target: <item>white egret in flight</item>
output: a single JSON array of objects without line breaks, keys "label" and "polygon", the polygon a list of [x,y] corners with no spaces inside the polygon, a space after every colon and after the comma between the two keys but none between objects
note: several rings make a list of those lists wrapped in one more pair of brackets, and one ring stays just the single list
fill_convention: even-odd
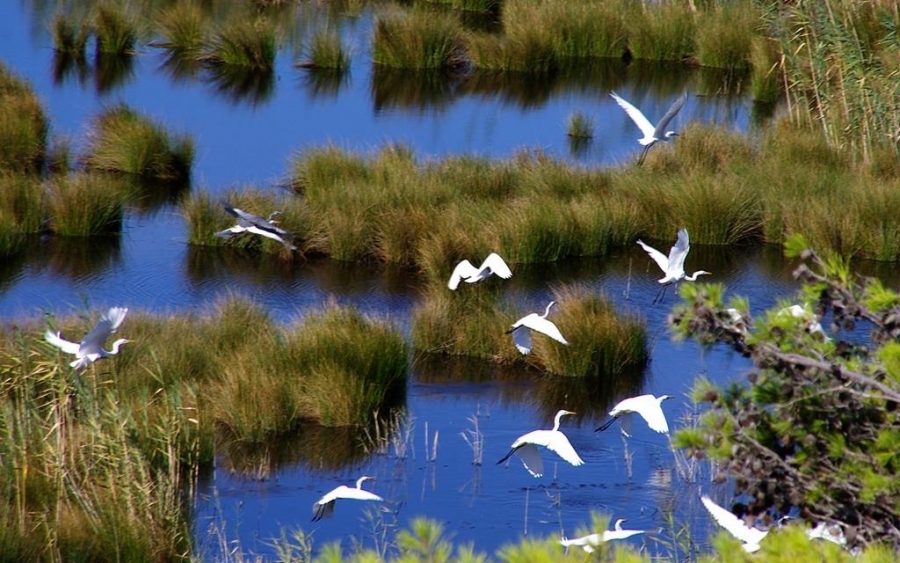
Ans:
[{"label": "white egret in flight", "polygon": [[681,280],[695,281],[698,276],[712,274],[704,270],[699,270],[690,275],[686,275],[684,269],[684,263],[690,248],[687,229],[683,228],[678,231],[676,243],[671,248],[668,256],[648,245],[641,240],[637,240],[637,244],[643,248],[664,272],[665,276],[657,281],[664,286],[654,300],[654,304],[661,301],[669,284],[675,283]]},{"label": "white egret in flight", "polygon": [[128,309],[124,307],[112,307],[105,313],[93,328],[83,339],[80,343],[71,342],[62,338],[59,333],[55,333],[48,329],[45,334],[46,341],[66,353],[75,355],[76,360],[70,362],[70,366],[82,370],[92,363],[100,359],[118,354],[121,345],[131,341],[127,339],[118,339],[114,341],[110,350],[101,348],[111,334],[115,332],[122,323],[127,313]]},{"label": "white egret in flight", "polygon": [[748,553],[752,553],[760,549],[760,543],[767,535],[768,531],[747,526],[740,518],[730,511],[718,505],[706,495],[701,495],[701,501],[707,509],[715,521],[726,530],[743,543],[742,548]]},{"label": "white egret in flight", "polygon": [[552,430],[535,430],[521,436],[514,441],[509,452],[496,463],[502,464],[515,454],[519,457],[528,472],[536,478],[543,475],[543,462],[537,446],[543,446],[556,453],[563,459],[574,466],[581,466],[584,462],[573,448],[568,439],[559,429],[561,418],[566,415],[572,415],[577,413],[565,410],[561,410],[556,413]]},{"label": "white egret in flight", "polygon": [[513,274],[505,262],[497,253],[491,253],[482,263],[480,268],[476,268],[467,260],[462,260],[455,268],[448,283],[449,289],[456,290],[460,282],[475,283],[486,279],[492,275],[496,275],[504,279],[510,278]]},{"label": "white egret in flight", "polygon": [[[602,431],[606,429],[616,420],[622,416],[634,413],[638,414],[647,422],[649,427],[656,432],[668,434],[669,428],[664,414],[661,408],[661,402],[674,397],[667,395],[662,395],[658,397],[651,394],[643,395],[625,399],[616,404],[609,413],[612,418],[608,421],[596,429],[596,431]],[[623,429],[623,433],[628,434]]]},{"label": "white egret in flight", "polygon": [[620,526],[626,519],[620,518],[615,523],[615,530],[606,530],[601,533],[597,533],[591,534],[578,538],[569,539],[564,537],[558,542],[565,547],[574,546],[582,547],[585,552],[590,553],[595,551],[599,544],[614,540],[623,539],[639,534],[645,533],[645,530],[632,530],[624,529]]},{"label": "white egret in flight", "polygon": [[238,219],[237,223],[232,227],[216,233],[215,236],[222,238],[228,238],[236,234],[247,232],[257,234],[278,241],[290,250],[296,250],[296,246],[290,242],[294,235],[276,225],[276,217],[282,214],[279,210],[272,212],[266,220],[261,217],[232,206],[226,202],[222,202],[224,209],[230,214]]},{"label": "white egret in flight", "polygon": [[507,331],[507,334],[512,334],[513,341],[519,352],[525,355],[530,354],[532,347],[532,341],[531,330],[538,331],[563,344],[568,345],[568,343],[562,335],[557,327],[553,322],[546,319],[552,306],[557,302],[551,301],[548,305],[543,315],[532,313],[520,319],[513,324],[511,329]]},{"label": "white egret in flight", "polygon": [[361,488],[362,484],[365,480],[374,479],[374,477],[364,475],[357,480],[355,488],[342,485],[337,487],[321,497],[313,506],[313,522],[329,517],[333,516],[335,502],[339,499],[352,499],[366,501],[384,501],[382,497]]},{"label": "white egret in flight", "polygon": [[643,137],[637,141],[644,147],[638,161],[638,167],[642,164],[650,147],[660,141],[667,141],[678,134],[673,131],[666,131],[666,127],[685,104],[687,97],[686,92],[673,103],[666,113],[654,127],[642,112],[633,105],[613,92],[609,94],[634,122],[642,132]]}]

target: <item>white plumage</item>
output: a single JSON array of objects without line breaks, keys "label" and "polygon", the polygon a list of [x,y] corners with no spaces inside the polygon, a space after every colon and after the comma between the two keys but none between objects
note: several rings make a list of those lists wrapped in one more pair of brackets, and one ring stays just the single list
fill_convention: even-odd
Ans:
[{"label": "white plumage", "polygon": [[766,536],[769,532],[747,526],[743,521],[730,511],[718,505],[706,495],[701,495],[701,501],[714,519],[718,524],[743,543],[742,547],[747,553],[752,553],[760,549],[760,543]]},{"label": "white plumage", "polygon": [[667,126],[684,105],[687,97],[686,92],[672,104],[666,113],[659,121],[655,127],[640,110],[626,100],[618,96],[614,91],[609,94],[640,129],[644,136],[637,141],[644,147],[638,161],[638,165],[642,164],[649,148],[660,141],[667,141],[678,134],[673,131],[666,131]]},{"label": "white plumage", "polygon": [[383,501],[382,497],[361,488],[362,484],[365,480],[374,479],[373,477],[364,475],[357,480],[355,488],[342,485],[337,487],[320,498],[313,506],[313,516],[312,521],[318,521],[324,518],[333,516],[335,502],[339,499],[351,499],[365,501]]},{"label": "white plumage", "polygon": [[600,431],[605,430],[619,417],[633,413],[640,415],[647,423],[650,428],[655,431],[661,433],[669,433],[669,428],[665,416],[661,408],[661,403],[666,400],[674,397],[667,395],[662,395],[658,397],[651,394],[647,394],[626,399],[621,401],[613,407],[609,414],[613,418],[595,430]]},{"label": "white plumage", "polygon": [[506,279],[511,277],[512,273],[505,261],[497,253],[491,253],[482,263],[480,267],[476,268],[467,260],[462,260],[455,268],[448,283],[449,289],[456,290],[462,280],[468,283],[475,283],[483,280],[493,275]]},{"label": "white plumage", "polygon": [[820,322],[819,316],[814,312],[808,304],[800,305],[794,304],[790,306],[782,309],[778,312],[778,315],[789,315],[795,318],[804,320],[807,332],[812,335],[818,334],[827,342],[831,340],[824,331]]},{"label": "white plumage", "polygon": [[568,343],[560,332],[558,328],[553,322],[546,319],[555,301],[551,301],[548,305],[543,315],[532,313],[518,320],[507,333],[511,333],[515,345],[519,352],[526,355],[530,353],[532,348],[532,330],[538,331],[563,344],[568,345]]},{"label": "white plumage", "polygon": [[556,413],[552,430],[535,430],[519,437],[513,443],[509,452],[496,463],[501,464],[514,454],[518,456],[527,470],[535,477],[540,477],[544,474],[542,458],[536,446],[542,446],[556,453],[563,459],[574,466],[579,466],[584,463],[567,438],[559,429],[561,418],[566,415],[572,415],[576,413],[566,410],[561,410]]},{"label": "white plumage", "polygon": [[76,355],[76,360],[70,362],[70,366],[79,369],[83,369],[97,360],[117,354],[121,345],[131,341],[126,339],[118,339],[114,341],[110,350],[101,348],[111,334],[115,332],[122,323],[127,313],[128,309],[124,307],[112,307],[105,313],[94,327],[83,339],[80,343],[71,342],[63,339],[59,333],[55,333],[48,329],[45,334],[46,341],[66,353]]},{"label": "white plumage", "polygon": [[613,540],[624,539],[639,534],[645,533],[645,530],[632,530],[622,529],[621,525],[626,519],[620,518],[615,523],[614,530],[606,530],[601,533],[590,534],[579,538],[570,539],[563,537],[559,543],[567,548],[571,546],[582,547],[585,552],[590,553],[594,552],[599,544]]},{"label": "white plumage", "polygon": [[248,232],[278,241],[290,250],[296,250],[296,246],[290,242],[294,235],[276,225],[275,218],[282,213],[278,211],[272,212],[267,219],[234,207],[226,202],[222,202],[224,209],[230,214],[238,219],[238,223],[227,229],[217,232],[215,236],[222,238],[227,238],[239,233]]},{"label": "white plumage", "polygon": [[678,231],[676,243],[671,248],[668,256],[638,239],[637,244],[641,246],[658,265],[664,273],[664,277],[658,280],[664,287],[654,301],[660,301],[667,285],[681,280],[694,281],[701,275],[707,275],[711,273],[704,270],[699,270],[690,275],[685,275],[684,263],[690,248],[688,230],[683,228]]}]

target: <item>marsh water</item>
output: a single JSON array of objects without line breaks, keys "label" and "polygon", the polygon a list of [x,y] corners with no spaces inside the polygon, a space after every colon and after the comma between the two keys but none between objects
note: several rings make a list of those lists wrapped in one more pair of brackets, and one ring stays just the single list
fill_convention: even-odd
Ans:
[{"label": "marsh water", "polygon": [[[198,554],[212,560],[239,546],[243,553],[272,555],[271,539],[300,528],[312,534],[316,545],[336,540],[384,550],[394,531],[419,515],[437,519],[454,539],[489,553],[523,535],[574,536],[577,528],[589,525],[591,510],[628,519],[628,527],[656,530],[654,537],[637,537],[651,553],[670,551],[673,534],[685,523],[701,547],[713,529],[696,498],[711,487],[707,465],[677,460],[666,438],[636,423],[627,442],[617,430],[593,432],[612,403],[628,395],[647,393],[675,395],[664,407],[674,428],[692,412],[688,391],[698,375],[720,382],[740,379],[750,364],[726,349],[673,341],[664,322],[677,296],[670,292],[661,305],[653,305],[659,274],[640,247],[616,248],[607,258],[516,267],[502,291],[520,302],[523,314],[543,308],[556,285],[581,283],[613,298],[622,311],[640,315],[650,327],[652,358],[646,370],[603,381],[556,380],[461,359],[413,358],[402,421],[377,447],[361,448],[371,437],[348,431],[305,428],[275,444],[221,452],[215,471],[202,476],[194,527]],[[514,76],[431,79],[374,69],[368,52],[373,17],[366,11],[340,23],[354,56],[349,74],[325,84],[296,67],[301,38],[280,48],[272,82],[249,92],[170,73],[156,50],[143,44],[123,72],[101,80],[94,67],[66,73],[55,69],[49,25],[51,15],[39,1],[0,3],[0,60],[32,84],[49,113],[52,134],[69,136],[76,151],[83,143],[89,121],[102,107],[121,101],[194,138],[198,149],[191,189],[218,192],[238,186],[277,190],[293,152],[329,143],[365,152],[392,143],[405,143],[422,159],[473,153],[499,158],[534,149],[587,166],[617,166],[638,156],[638,130],[607,94],[612,89],[656,117],[684,90],[690,98],[674,124],[677,129],[692,121],[714,122],[752,134],[766,120],[734,83],[715,73],[605,62],[539,81]],[[162,200],[128,211],[123,236],[107,240],[34,240],[27,252],[0,264],[0,313],[7,324],[48,311],[59,314],[116,304],[149,311],[203,311],[228,293],[247,294],[286,323],[331,299],[389,319],[406,331],[422,285],[414,273],[400,268],[319,260],[289,263],[186,245],[186,225],[176,204]],[[716,248],[693,244],[687,267],[708,270],[733,293],[748,296],[755,312],[790,297],[796,286],[779,248]],[[545,453],[547,476],[535,480],[514,458],[506,465],[495,464],[517,435],[549,425],[560,407],[579,412],[562,426],[586,464],[575,468]],[[377,478],[365,486],[387,499],[376,507],[339,501],[334,518],[311,524],[311,506],[324,492],[365,474]],[[573,146],[566,136],[566,118],[575,110],[595,118],[595,137],[590,143]],[[478,464],[470,443],[476,432],[483,437],[483,461]],[[871,272],[894,282],[897,274],[887,266],[870,266]],[[652,241],[663,250],[673,241]]]}]

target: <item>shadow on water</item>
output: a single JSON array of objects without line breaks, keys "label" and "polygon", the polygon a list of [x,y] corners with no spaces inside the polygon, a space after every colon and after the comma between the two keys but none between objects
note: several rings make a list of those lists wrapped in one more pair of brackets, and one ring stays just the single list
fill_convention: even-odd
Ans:
[{"label": "shadow on water", "polygon": [[23,274],[24,270],[30,259],[38,250],[40,246],[40,235],[33,235],[31,236],[23,237],[15,242],[15,246],[5,249],[5,253],[0,256],[0,293],[1,293],[17,282]]},{"label": "shadow on water", "polygon": [[100,276],[120,263],[122,259],[121,250],[121,236],[66,237],[59,236],[50,238],[42,248],[40,260],[46,269],[56,275],[63,276],[74,281],[79,281]]},{"label": "shadow on water", "polygon": [[181,198],[190,192],[191,186],[190,181],[168,181],[150,178],[128,178],[132,185],[130,191],[133,195],[133,208],[142,216],[152,216],[161,211],[166,210],[180,202]]},{"label": "shadow on water", "polygon": [[162,62],[160,62],[158,68],[164,72],[174,83],[191,83],[197,80],[198,75],[202,69],[201,63],[193,56],[181,50],[163,48]]}]

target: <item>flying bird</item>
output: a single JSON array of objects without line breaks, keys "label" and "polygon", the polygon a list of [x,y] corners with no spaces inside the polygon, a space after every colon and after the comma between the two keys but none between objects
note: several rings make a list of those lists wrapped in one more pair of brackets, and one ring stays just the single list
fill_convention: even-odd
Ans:
[{"label": "flying bird", "polygon": [[[661,402],[674,397],[667,395],[662,395],[658,397],[651,394],[647,394],[639,396],[625,399],[616,404],[609,413],[612,418],[608,421],[596,429],[596,431],[601,431],[605,430],[616,420],[620,417],[628,414],[635,413],[639,415],[647,422],[649,427],[656,432],[668,434],[669,428],[664,414],[661,408]],[[628,437],[628,433],[623,430],[623,433]]]},{"label": "flying bird", "polygon": [[256,234],[279,242],[290,250],[296,250],[296,246],[290,242],[294,235],[276,225],[276,218],[283,213],[274,210],[266,219],[230,205],[229,203],[223,201],[222,204],[226,212],[238,219],[237,223],[232,227],[216,233],[215,237],[228,238],[236,234],[247,232]]},{"label": "flying bird", "polygon": [[507,334],[512,334],[513,342],[521,354],[526,355],[530,353],[532,348],[532,340],[531,331],[533,330],[542,333],[563,344],[568,345],[568,343],[562,335],[557,327],[553,322],[546,319],[552,306],[557,302],[551,301],[548,305],[543,315],[532,313],[520,319],[513,324],[511,329],[507,331]]},{"label": "flying bird", "polygon": [[634,530],[622,529],[621,524],[627,519],[621,518],[615,522],[615,530],[607,530],[600,533],[591,534],[578,538],[569,539],[564,537],[558,542],[565,547],[575,546],[582,547],[585,552],[590,553],[595,551],[599,544],[614,540],[625,539],[634,535],[645,533],[645,530]]},{"label": "flying bird", "polygon": [[573,448],[568,439],[559,429],[561,418],[566,415],[572,415],[577,413],[565,410],[561,410],[556,413],[552,430],[535,430],[521,436],[514,441],[509,452],[496,463],[502,464],[515,454],[519,457],[528,472],[536,478],[543,475],[543,462],[537,446],[542,446],[556,453],[563,459],[574,466],[581,466],[584,462]]},{"label": "flying bird", "polygon": [[355,488],[342,485],[337,487],[320,498],[313,506],[313,522],[329,517],[333,516],[335,502],[339,499],[352,499],[366,501],[384,501],[382,497],[361,488],[362,484],[365,480],[374,479],[374,477],[364,475],[357,480]]},{"label": "flying bird", "polygon": [[486,279],[492,275],[496,275],[504,279],[510,278],[513,275],[508,266],[502,258],[497,253],[491,253],[482,263],[480,267],[476,268],[467,260],[462,260],[455,268],[448,283],[449,289],[456,290],[460,282],[475,283]]},{"label": "flying bird", "polygon": [[127,339],[118,339],[114,341],[110,350],[101,348],[111,334],[115,332],[122,323],[128,311],[126,307],[112,307],[105,313],[93,328],[80,343],[71,342],[63,339],[59,333],[55,333],[48,329],[45,334],[46,341],[66,353],[75,355],[76,359],[69,364],[80,371],[97,360],[118,354],[121,345],[131,341]]},{"label": "flying bird", "polygon": [[698,276],[712,274],[704,270],[699,270],[690,275],[685,274],[684,265],[685,259],[690,249],[689,238],[687,229],[683,228],[678,231],[676,243],[671,248],[668,256],[648,245],[639,239],[636,243],[642,247],[664,272],[665,276],[657,281],[664,286],[654,300],[654,304],[661,301],[669,284],[675,283],[681,280],[695,281]]},{"label": "flying bird", "polygon": [[687,97],[686,92],[672,104],[666,113],[654,127],[638,108],[619,96],[614,91],[609,94],[634,122],[644,135],[637,141],[644,147],[638,161],[638,167],[642,164],[650,147],[660,141],[667,141],[678,133],[671,131],[666,131],[666,127],[685,104]]},{"label": "flying bird", "polygon": [[707,509],[715,521],[732,535],[743,543],[742,547],[746,553],[752,553],[760,549],[760,543],[769,532],[748,526],[737,516],[730,511],[718,505],[706,495],[701,495],[701,501]]}]

